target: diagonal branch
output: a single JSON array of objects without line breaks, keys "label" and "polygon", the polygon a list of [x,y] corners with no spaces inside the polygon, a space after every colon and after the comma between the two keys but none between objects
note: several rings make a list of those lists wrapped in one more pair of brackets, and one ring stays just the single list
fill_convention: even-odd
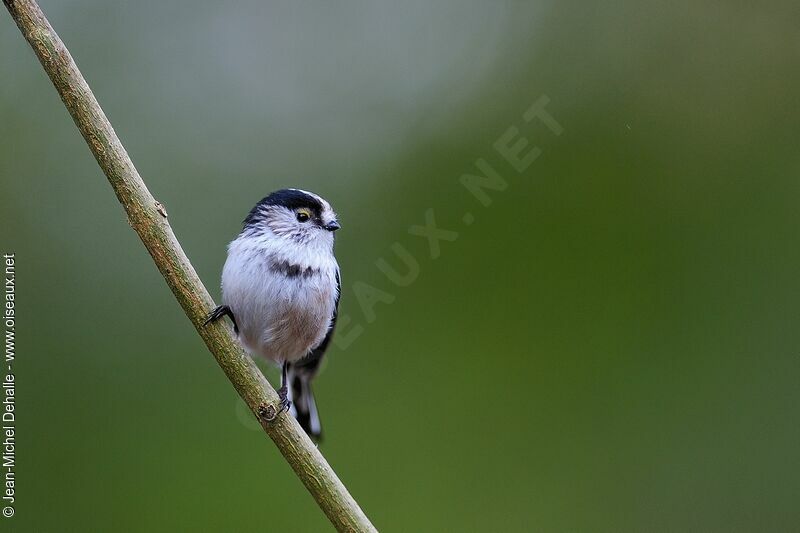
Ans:
[{"label": "diagonal branch", "polygon": [[67,49],[55,32],[34,0],[3,0],[12,17],[39,59],[124,208],[131,226],[138,234],[176,298],[226,375],[300,479],[336,528],[340,531],[376,531],[368,519],[315,446],[293,418],[285,413],[277,415],[278,396],[251,359],[243,351],[222,322],[206,327],[202,326],[205,315],[214,307],[213,300],[200,280],[172,231],[163,208],[151,195]]}]

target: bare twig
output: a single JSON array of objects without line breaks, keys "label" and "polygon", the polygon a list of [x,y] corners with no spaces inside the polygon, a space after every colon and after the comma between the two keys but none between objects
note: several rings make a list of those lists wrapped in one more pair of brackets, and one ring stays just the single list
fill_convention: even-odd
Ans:
[{"label": "bare twig", "polygon": [[205,315],[214,307],[213,300],[200,280],[173,233],[167,220],[165,208],[151,195],[67,49],[55,32],[34,0],[4,0],[7,9],[39,59],[127,213],[129,223],[139,236],[180,304],[226,375],[300,479],[336,528],[341,531],[376,531],[373,526],[323,457],[294,419],[286,413],[277,415],[278,396],[251,359],[245,354],[222,322],[206,327],[202,326]]}]

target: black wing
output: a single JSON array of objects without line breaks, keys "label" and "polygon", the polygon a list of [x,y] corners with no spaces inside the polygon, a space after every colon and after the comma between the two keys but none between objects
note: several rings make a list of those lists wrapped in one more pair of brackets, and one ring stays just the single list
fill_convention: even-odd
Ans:
[{"label": "black wing", "polygon": [[341,284],[339,272],[337,268],[336,275],[337,294],[335,302],[335,306],[328,331],[325,337],[319,345],[310,352],[307,356],[291,365],[296,373],[311,380],[318,370],[324,355],[332,338],[337,320],[339,302],[341,294]]}]

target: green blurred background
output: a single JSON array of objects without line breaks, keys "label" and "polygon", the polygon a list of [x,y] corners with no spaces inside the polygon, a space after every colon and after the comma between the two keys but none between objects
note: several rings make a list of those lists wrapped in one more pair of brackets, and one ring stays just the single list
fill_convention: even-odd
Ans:
[{"label": "green blurred background", "polygon": [[[800,327],[800,248],[798,244],[800,43],[796,3],[648,2],[405,2],[401,4],[298,2],[119,2],[46,0],[43,7],[78,63],[154,195],[166,206],[174,229],[198,272],[215,296],[226,247],[252,204],[273,189],[293,185],[318,192],[333,202],[344,224],[336,245],[345,283],[341,309],[364,331],[347,349],[334,348],[316,387],[327,438],[322,450],[376,525],[383,531],[797,531],[800,527]],[[271,444],[255,425],[171,295],[30,49],[4,10],[0,15],[0,203],[2,248],[18,253],[18,506],[14,521],[0,520],[0,529],[19,531],[325,531],[331,527]],[[485,209],[457,181],[485,157],[510,183]],[[542,156],[518,176],[491,146],[511,125],[542,149]],[[406,289],[393,286],[375,266],[381,256],[399,266],[390,246],[398,241],[419,260],[420,277]],[[407,233],[433,207],[439,226],[460,232],[433,261],[425,240]],[[394,295],[394,303],[375,305],[375,321],[368,324],[351,288],[359,280]],[[543,93],[565,132],[557,138],[539,123],[524,124],[520,115]],[[460,221],[466,211],[477,218],[469,228]]]}]

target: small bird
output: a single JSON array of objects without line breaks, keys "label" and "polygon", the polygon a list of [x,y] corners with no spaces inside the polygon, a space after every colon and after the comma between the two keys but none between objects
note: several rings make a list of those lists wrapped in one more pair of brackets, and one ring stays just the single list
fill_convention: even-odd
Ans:
[{"label": "small bird", "polygon": [[229,245],[221,280],[222,303],[209,314],[206,324],[227,315],[233,323],[235,332],[243,346],[254,356],[261,356],[281,366],[281,386],[278,391],[283,409],[290,411],[311,438],[317,441],[321,439],[322,430],[311,386],[332,336],[336,321],[341,288],[339,267],[334,255],[334,232],[340,228],[336,215],[328,202],[316,194],[298,189],[282,189],[270,194],[257,203],[245,218],[242,231]]}]

